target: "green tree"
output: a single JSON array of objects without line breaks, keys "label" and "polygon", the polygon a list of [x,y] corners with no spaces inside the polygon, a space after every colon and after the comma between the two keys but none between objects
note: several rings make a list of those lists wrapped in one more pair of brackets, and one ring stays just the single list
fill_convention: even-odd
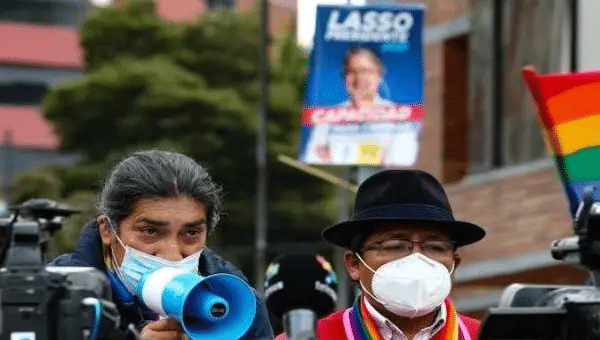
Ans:
[{"label": "green tree", "polygon": [[[224,249],[233,245],[252,245],[254,240],[255,166],[255,146],[258,117],[259,82],[258,78],[260,25],[258,13],[238,14],[226,11],[209,12],[194,23],[166,23],[156,16],[153,2],[138,0],[92,11],[80,31],[88,67],[83,77],[55,88],[45,97],[43,108],[47,118],[53,122],[62,139],[61,149],[84,155],[86,161],[72,169],[53,168],[51,174],[65,182],[56,189],[66,198],[85,189],[96,189],[100,181],[100,175],[127,153],[141,148],[158,147],[183,152],[208,167],[216,181],[223,184],[226,213],[210,245]],[[306,57],[296,46],[291,33],[272,45],[272,57],[268,131],[270,168],[269,199],[270,241],[320,241],[319,230],[331,223],[335,213],[335,191],[330,185],[276,162],[277,154],[295,155],[297,148],[301,94],[306,68]],[[63,240],[62,245],[72,244]]]}]

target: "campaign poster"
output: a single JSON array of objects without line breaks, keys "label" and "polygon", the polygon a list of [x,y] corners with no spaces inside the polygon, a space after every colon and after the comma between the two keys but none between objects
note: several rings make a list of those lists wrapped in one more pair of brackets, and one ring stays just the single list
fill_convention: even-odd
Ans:
[{"label": "campaign poster", "polygon": [[422,34],[424,5],[357,6],[319,5],[317,11],[315,35],[301,119],[300,161],[311,164],[388,166],[393,167],[411,166],[416,162],[423,117],[423,94],[424,80],[422,42]]}]

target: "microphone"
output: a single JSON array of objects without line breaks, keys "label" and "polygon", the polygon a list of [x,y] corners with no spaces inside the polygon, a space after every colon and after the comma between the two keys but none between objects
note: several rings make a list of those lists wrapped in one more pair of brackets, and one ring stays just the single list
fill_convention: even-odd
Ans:
[{"label": "microphone", "polygon": [[269,264],[265,276],[265,289],[264,294],[267,306],[272,313],[283,321],[283,327],[288,340],[315,340],[315,324],[317,319],[330,313],[334,310],[336,299],[337,279],[331,265],[323,256],[303,253],[280,256]]}]

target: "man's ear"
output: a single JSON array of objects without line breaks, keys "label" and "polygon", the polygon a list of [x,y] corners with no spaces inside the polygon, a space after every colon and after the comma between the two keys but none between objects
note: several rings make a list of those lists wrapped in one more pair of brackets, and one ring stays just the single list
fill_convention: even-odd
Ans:
[{"label": "man's ear", "polygon": [[111,245],[113,237],[113,232],[110,226],[108,221],[109,221],[108,217],[104,215],[102,215],[97,218],[97,222],[98,224],[100,237],[102,242],[103,246],[107,247]]},{"label": "man's ear", "polygon": [[454,268],[451,274],[452,281],[453,279],[454,281],[454,276],[456,272],[456,269],[460,264],[462,260],[459,254],[455,252],[453,256],[454,262]]},{"label": "man's ear", "polygon": [[353,281],[358,281],[359,279],[359,269],[360,261],[354,252],[350,251],[345,251],[344,254],[344,262],[350,277],[351,277]]},{"label": "man's ear", "polygon": [[460,264],[462,260],[462,259],[458,253],[455,253],[454,256],[454,268],[456,269]]}]

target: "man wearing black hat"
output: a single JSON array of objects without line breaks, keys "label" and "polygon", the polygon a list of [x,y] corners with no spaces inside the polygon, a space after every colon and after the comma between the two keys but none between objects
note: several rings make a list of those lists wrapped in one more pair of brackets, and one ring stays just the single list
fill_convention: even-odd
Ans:
[{"label": "man wearing black hat", "polygon": [[362,293],[351,308],[336,312],[317,322],[317,340],[362,340],[372,339],[395,340],[456,339],[467,340],[476,339],[479,324],[477,320],[458,314],[448,296],[451,289],[451,275],[460,262],[456,249],[484,238],[485,230],[473,224],[455,220],[444,189],[434,177],[425,172],[416,170],[387,170],[373,175],[361,184],[356,197],[353,217],[349,220],[330,227],[323,231],[323,237],[329,242],[348,249],[344,256],[347,269],[351,277],[360,287]]}]

